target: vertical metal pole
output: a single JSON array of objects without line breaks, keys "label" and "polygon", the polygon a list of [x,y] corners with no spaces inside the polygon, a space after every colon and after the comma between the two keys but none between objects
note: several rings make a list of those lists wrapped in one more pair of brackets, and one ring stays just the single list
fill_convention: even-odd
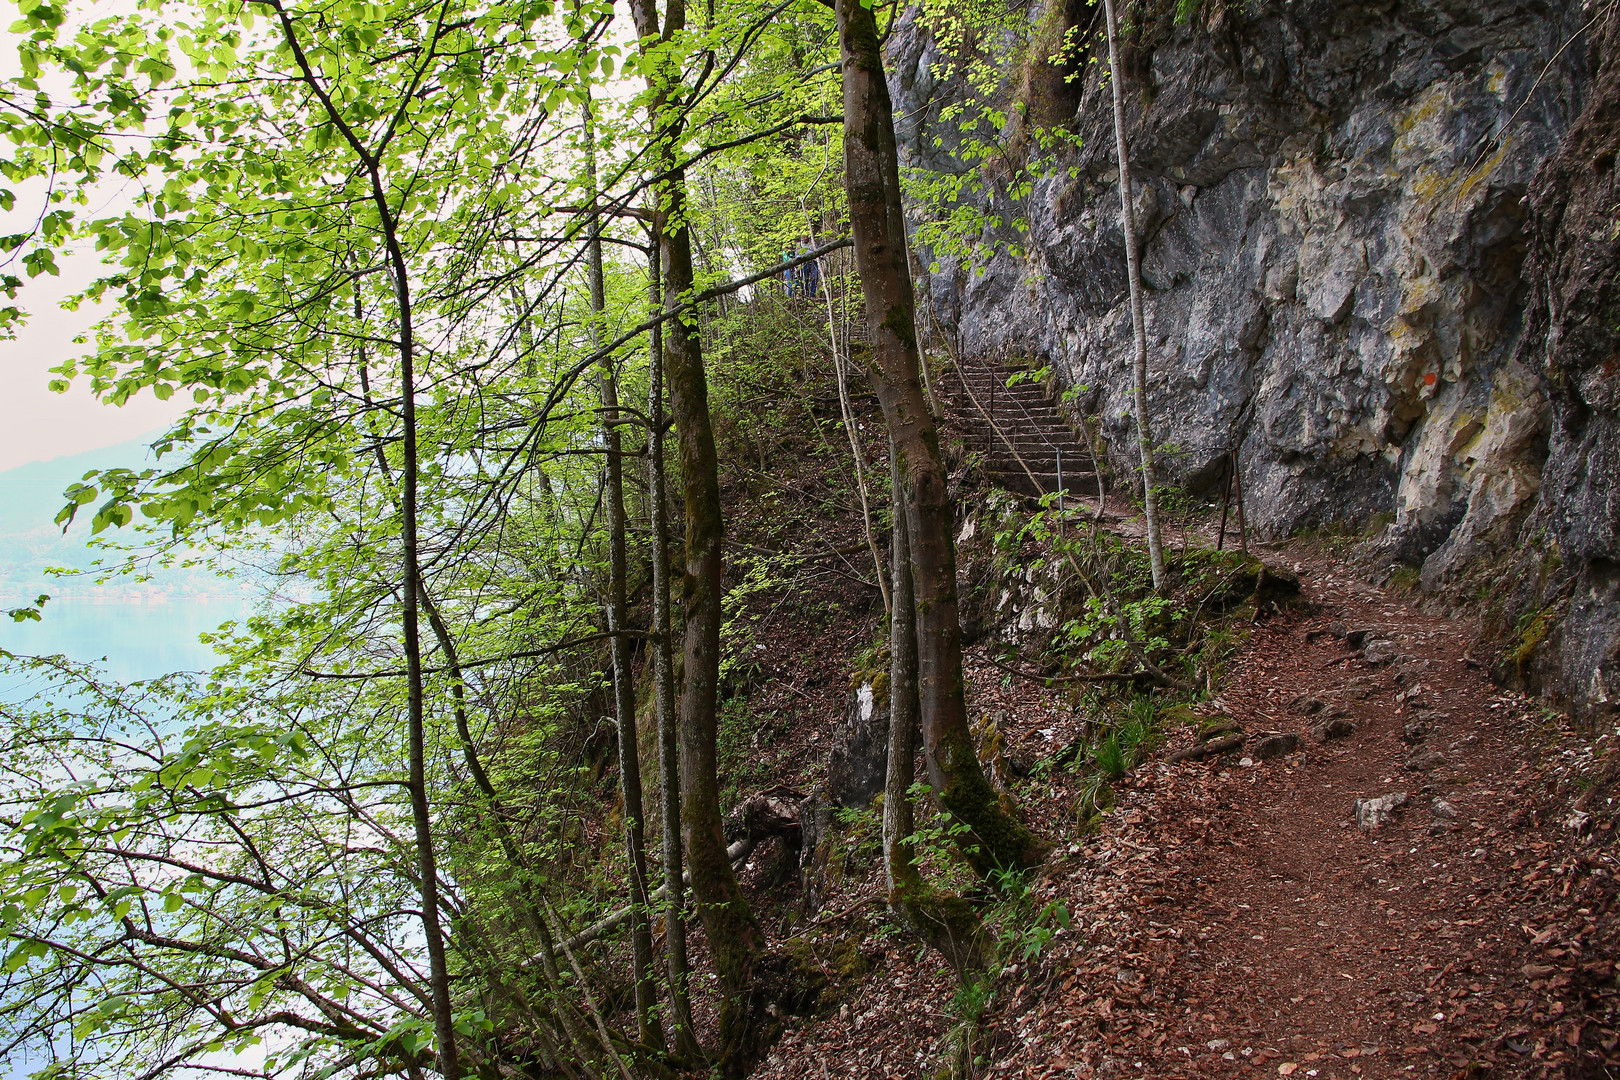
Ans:
[{"label": "vertical metal pole", "polygon": [[1058,454],[1058,521],[1063,520],[1063,447],[1052,447]]},{"label": "vertical metal pole", "polygon": [[1064,488],[1062,468],[1061,447],[1055,447],[1057,484],[1057,497],[1059,529],[1060,537],[1063,529],[1064,501]]}]

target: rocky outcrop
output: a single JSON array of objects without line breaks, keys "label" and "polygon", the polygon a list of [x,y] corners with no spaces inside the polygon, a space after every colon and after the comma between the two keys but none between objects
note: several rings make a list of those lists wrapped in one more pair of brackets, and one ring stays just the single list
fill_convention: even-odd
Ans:
[{"label": "rocky outcrop", "polygon": [[[1590,609],[1614,612],[1615,544],[1612,480],[1614,468],[1612,336],[1569,362],[1557,320],[1527,319],[1526,251],[1552,223],[1535,179],[1581,114],[1596,55],[1594,13],[1573,2],[1400,0],[1350,5],[1320,0],[1262,0],[1244,5],[1147,0],[1127,17],[1127,114],[1147,293],[1151,408],[1156,436],[1173,448],[1161,470],[1167,481],[1197,491],[1219,484],[1230,451],[1237,451],[1250,522],[1265,534],[1391,520],[1368,553],[1381,566],[1420,566],[1429,589],[1454,588],[1469,567],[1511,551],[1533,513],[1582,547]],[[1117,476],[1134,476],[1125,273],[1106,71],[1087,9],[1070,3],[1083,47],[1060,94],[1036,77],[1015,32],[977,44],[980,58],[1005,54],[1003,149],[980,166],[978,254],[928,243],[939,207],[916,207],[930,305],[967,357],[1029,357],[1081,392],[1076,407],[1099,418]],[[903,17],[891,43],[891,83],[906,120],[902,151],[920,176],[960,173],[972,156],[947,108],[961,100],[968,44],[943,46],[916,11]],[[1079,144],[1041,158],[1038,139],[1020,134],[1016,96],[1042,88],[1064,100],[1026,101],[1028,114],[1056,120]],[[1593,285],[1616,265],[1596,239],[1560,249],[1558,275],[1583,258]],[[1564,519],[1538,510],[1544,487],[1558,486]],[[1027,233],[997,223],[1027,220]]]},{"label": "rocky outcrop", "polygon": [[1620,710],[1620,183],[1615,166],[1620,144],[1620,12],[1611,5],[1592,31],[1592,53],[1599,59],[1582,111],[1557,154],[1536,175],[1530,196],[1530,252],[1524,275],[1530,287],[1519,361],[1543,376],[1551,411],[1540,504],[1525,530],[1527,545],[1502,584],[1515,601],[1508,611],[1520,631],[1512,661],[1534,689],[1549,690],[1592,718]]},{"label": "rocky outcrop", "polygon": [[886,778],[889,703],[887,691],[887,673],[879,673],[860,680],[853,692],[842,723],[835,728],[828,766],[828,784],[832,800],[839,808],[866,809],[884,789]]}]

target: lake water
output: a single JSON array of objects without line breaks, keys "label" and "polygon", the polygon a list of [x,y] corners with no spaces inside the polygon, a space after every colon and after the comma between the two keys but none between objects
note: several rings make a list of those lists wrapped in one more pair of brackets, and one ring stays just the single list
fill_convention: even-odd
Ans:
[{"label": "lake water", "polygon": [[[60,492],[91,468],[139,465],[145,448],[136,442],[73,457],[32,464],[0,474],[0,612],[30,604],[39,593],[50,594],[39,621],[16,622],[0,613],[0,649],[22,655],[65,655],[76,661],[99,662],[109,677],[123,683],[180,671],[208,670],[218,659],[212,649],[198,640],[199,635],[252,613],[251,588],[195,569],[157,572],[149,582],[114,580],[99,584],[87,575],[64,578],[45,573],[48,566],[88,567],[97,554],[86,547],[88,532],[82,521],[65,534],[52,520],[64,501]],[[21,700],[44,687],[37,677],[0,675],[0,700]],[[41,1064],[18,1053],[0,1063],[0,1080],[21,1080]]]},{"label": "lake water", "polygon": [[76,522],[66,535],[52,520],[65,501],[61,491],[93,468],[141,466],[147,449],[139,440],[101,450],[27,465],[0,474],[0,610],[23,606],[42,593],[50,595],[39,621],[15,622],[0,615],[0,648],[17,654],[44,655],[63,654],[76,661],[104,661],[108,675],[121,681],[149,678],[175,671],[208,669],[217,660],[211,648],[198,642],[198,635],[250,614],[253,587],[196,569],[157,570],[148,582],[115,579],[100,584],[88,576],[63,577],[46,574],[46,566],[87,568],[101,553],[89,549],[86,522]]},{"label": "lake water", "polygon": [[213,630],[226,621],[242,619],[251,612],[246,600],[216,598],[149,602],[136,599],[99,599],[66,597],[48,602],[41,620],[16,623],[7,618],[0,622],[0,648],[16,654],[39,655],[63,654],[77,661],[106,661],[102,665],[110,676],[119,681],[145,679],[172,672],[206,670],[219,659],[212,649],[198,640],[200,634]]}]

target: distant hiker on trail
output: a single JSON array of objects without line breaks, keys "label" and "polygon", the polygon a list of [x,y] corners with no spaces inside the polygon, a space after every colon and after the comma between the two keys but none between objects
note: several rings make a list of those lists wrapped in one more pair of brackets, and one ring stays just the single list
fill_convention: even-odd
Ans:
[{"label": "distant hiker on trail", "polygon": [[[803,295],[815,299],[819,294],[820,275],[819,266],[819,260],[812,260],[799,268],[799,280],[802,285]],[[800,238],[798,254],[801,258],[814,249],[808,236]]]}]

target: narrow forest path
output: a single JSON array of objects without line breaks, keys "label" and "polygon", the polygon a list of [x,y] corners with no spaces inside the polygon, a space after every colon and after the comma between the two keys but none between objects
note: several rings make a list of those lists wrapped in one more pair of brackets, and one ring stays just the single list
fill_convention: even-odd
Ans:
[{"label": "narrow forest path", "polygon": [[[997,1018],[1029,1039],[999,1056],[991,1075],[1254,1075],[1259,1071],[1322,1077],[1481,1074],[1558,1065],[1587,1034],[1565,1000],[1577,981],[1610,973],[1612,957],[1582,947],[1595,910],[1583,907],[1569,830],[1532,812],[1544,779],[1535,753],[1556,738],[1557,728],[1532,702],[1499,692],[1466,655],[1474,626],[1428,615],[1320,559],[1292,560],[1284,550],[1266,556],[1299,569],[1310,610],[1257,625],[1217,704],[1251,733],[1273,731],[1299,735],[1300,750],[1263,763],[1249,757],[1146,766],[1120,786],[1120,804],[1110,824],[1053,867],[1052,893],[1069,897],[1085,930],[1068,975]],[[1407,800],[1386,825],[1366,830],[1353,820],[1355,802],[1397,793]],[[1352,721],[1353,733],[1320,744],[1312,733],[1327,712]],[[1365,632],[1361,651],[1347,646],[1344,630]],[[1165,749],[1193,741],[1189,731]]]},{"label": "narrow forest path", "polygon": [[[1261,551],[1268,560],[1299,570],[1306,606],[1255,624],[1215,703],[1252,736],[1244,748],[1221,757],[1168,763],[1196,734],[1186,727],[1116,787],[1119,805],[1098,830],[1077,834],[1071,785],[1059,779],[1023,799],[1023,812],[1062,844],[1037,887],[1036,905],[1058,899],[1074,913],[1074,923],[1033,961],[1004,969],[980,1021],[981,1075],[996,1077],[1182,1076],[1447,1077],[1498,1075],[1605,1076],[1614,1057],[1615,865],[1611,835],[1588,830],[1548,793],[1574,739],[1532,701],[1499,691],[1467,655],[1476,630],[1469,622],[1425,615],[1406,600],[1361,582],[1327,557],[1284,546]],[[787,1036],[766,1075],[919,1076],[939,1066],[928,1040],[948,1028],[953,985],[932,960],[890,950],[854,1006]],[[982,670],[973,675],[974,709],[994,711],[1009,749],[1028,758],[1060,746],[1071,718]],[[1403,792],[1406,803],[1376,830],[1357,826],[1355,802]],[[1263,762],[1252,752],[1267,731],[1298,736],[1298,748]],[[1352,722],[1354,732],[1322,742],[1312,731],[1329,717]]]}]

